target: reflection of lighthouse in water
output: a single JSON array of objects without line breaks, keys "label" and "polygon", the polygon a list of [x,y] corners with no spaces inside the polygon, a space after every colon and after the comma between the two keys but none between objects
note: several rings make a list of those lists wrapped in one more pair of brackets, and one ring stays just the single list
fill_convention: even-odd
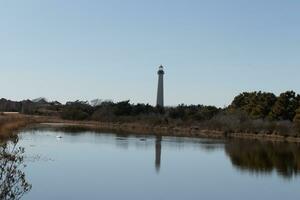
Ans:
[{"label": "reflection of lighthouse in water", "polygon": [[158,172],[160,171],[161,163],[161,144],[162,138],[161,136],[157,136],[156,138],[155,145],[155,163],[156,171]]}]

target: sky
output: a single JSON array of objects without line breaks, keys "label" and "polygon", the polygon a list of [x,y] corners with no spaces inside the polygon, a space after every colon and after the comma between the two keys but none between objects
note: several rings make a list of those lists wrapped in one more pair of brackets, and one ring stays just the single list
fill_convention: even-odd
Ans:
[{"label": "sky", "polygon": [[294,0],[96,0],[0,0],[0,97],[15,100],[31,99],[41,97],[63,102],[76,100],[109,99],[116,101],[129,100],[133,102],[156,104],[157,72],[159,65],[165,65],[165,104],[173,106],[181,103],[227,106],[235,96],[244,91],[267,91],[279,94],[287,90],[293,90],[300,93],[300,26],[300,0]]}]

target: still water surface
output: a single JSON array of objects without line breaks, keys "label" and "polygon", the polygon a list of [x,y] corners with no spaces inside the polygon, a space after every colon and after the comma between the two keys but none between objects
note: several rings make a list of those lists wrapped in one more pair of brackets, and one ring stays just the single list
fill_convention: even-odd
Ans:
[{"label": "still water surface", "polygon": [[224,141],[220,140],[165,137],[143,136],[128,136],[113,134],[88,132],[84,131],[75,133],[63,131],[42,130],[24,131],[20,136],[19,145],[25,147],[25,162],[28,166],[25,170],[27,179],[32,185],[32,190],[22,198],[28,200],[79,199],[103,199],[108,200],[117,199],[140,200],[175,200],[224,199],[237,200],[270,199],[274,200],[291,199],[298,199],[300,195],[300,178],[297,173],[300,168],[300,146],[295,144],[280,144],[235,140]]}]

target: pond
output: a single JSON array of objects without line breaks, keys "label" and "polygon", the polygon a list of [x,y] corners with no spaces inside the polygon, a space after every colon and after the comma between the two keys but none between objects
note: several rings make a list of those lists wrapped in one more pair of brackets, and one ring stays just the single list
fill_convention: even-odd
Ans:
[{"label": "pond", "polygon": [[223,140],[192,138],[162,137],[105,133],[99,133],[82,130],[76,131],[68,130],[37,129],[23,131],[19,137],[18,146],[24,147],[24,163],[27,167],[23,169],[27,180],[32,186],[29,192],[22,197],[26,200],[78,199],[101,199],[110,200],[115,199],[148,200],[216,199],[244,200],[263,199],[281,200],[286,199],[297,199],[300,195],[299,187],[300,183],[300,148],[299,144],[265,142],[246,140]]}]

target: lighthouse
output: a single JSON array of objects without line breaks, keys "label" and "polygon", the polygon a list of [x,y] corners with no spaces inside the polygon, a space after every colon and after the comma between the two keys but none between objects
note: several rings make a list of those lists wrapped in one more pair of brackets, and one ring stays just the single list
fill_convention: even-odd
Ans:
[{"label": "lighthouse", "polygon": [[163,66],[162,65],[159,67],[158,74],[158,83],[157,100],[157,106],[160,107],[164,107],[164,74],[165,74]]}]

